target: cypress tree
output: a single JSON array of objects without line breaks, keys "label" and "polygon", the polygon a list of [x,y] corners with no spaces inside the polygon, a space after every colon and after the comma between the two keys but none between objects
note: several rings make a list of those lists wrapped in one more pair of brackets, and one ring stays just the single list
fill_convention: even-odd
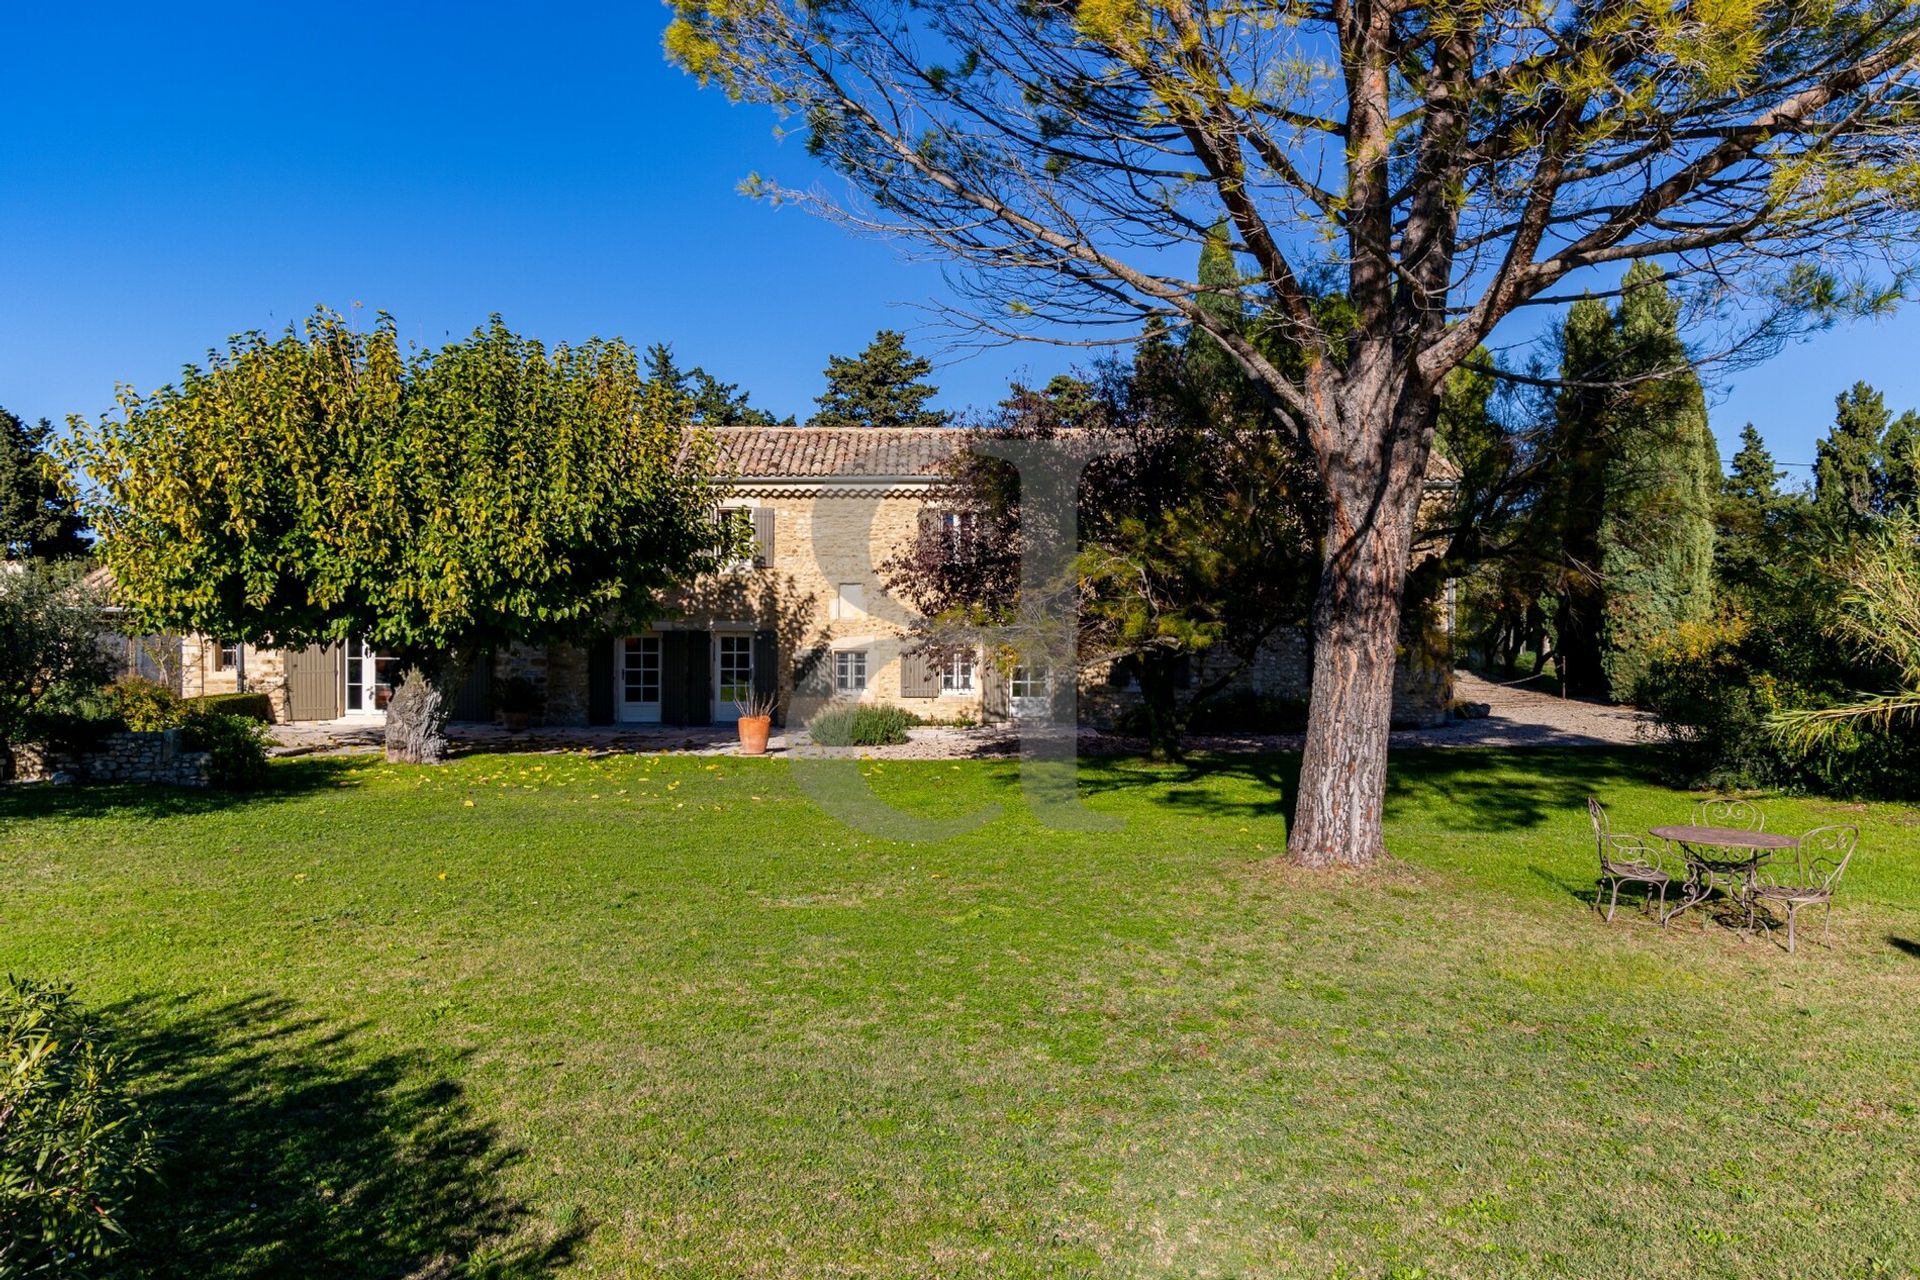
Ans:
[{"label": "cypress tree", "polygon": [[1558,557],[1561,583],[1554,615],[1556,666],[1566,691],[1580,695],[1603,695],[1607,691],[1602,640],[1605,600],[1601,584],[1601,529],[1606,507],[1607,389],[1592,385],[1608,378],[1618,359],[1618,337],[1606,305],[1586,297],[1572,305],[1560,328],[1561,376],[1566,382],[1556,400],[1542,522]]},{"label": "cypress tree", "polygon": [[1625,385],[1613,407],[1601,565],[1607,599],[1603,660],[1611,696],[1629,699],[1658,641],[1680,624],[1705,619],[1712,611],[1714,510],[1722,479],[1717,446],[1708,424],[1704,393],[1678,332],[1678,303],[1664,286],[1662,270],[1651,263],[1637,263],[1625,274],[1625,292],[1614,317],[1621,341],[1620,373],[1627,378],[1674,369],[1675,373]]},{"label": "cypress tree", "polygon": [[932,371],[932,361],[915,355],[906,347],[903,333],[882,329],[858,357],[831,356],[826,370],[827,388],[816,400],[819,410],[808,425],[824,427],[940,427],[948,424],[948,414],[927,408],[927,401],[938,393],[937,387],[922,380]]},{"label": "cypress tree", "polygon": [[1562,331],[1562,377],[1570,382],[1557,403],[1551,497],[1557,512],[1564,580],[1556,616],[1562,674],[1570,692],[1629,698],[1656,643],[1676,626],[1708,616],[1713,602],[1714,517],[1722,482],[1717,447],[1707,422],[1704,394],[1678,332],[1678,307],[1653,264],[1637,264],[1626,274],[1622,300],[1611,313],[1594,299],[1573,306]]}]

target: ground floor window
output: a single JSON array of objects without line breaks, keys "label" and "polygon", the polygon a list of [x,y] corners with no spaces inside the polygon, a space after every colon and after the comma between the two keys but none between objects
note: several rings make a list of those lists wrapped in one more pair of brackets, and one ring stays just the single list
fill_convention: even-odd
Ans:
[{"label": "ground floor window", "polygon": [[1045,664],[1020,664],[1013,669],[1009,683],[1011,696],[1018,699],[1045,699],[1049,693],[1050,670]]},{"label": "ground floor window", "polygon": [[949,655],[941,671],[941,692],[946,694],[969,693],[975,689],[975,658],[971,652],[957,651]]},{"label": "ground floor window", "polygon": [[624,700],[629,704],[652,705],[661,701],[661,642],[658,636],[629,637],[625,642],[623,660],[623,684]]},{"label": "ground floor window", "polygon": [[723,708],[748,701],[753,693],[752,635],[743,634],[721,634],[717,638],[716,702]]},{"label": "ground floor window", "polygon": [[862,650],[839,651],[835,655],[835,689],[837,694],[859,694],[867,688],[867,653]]}]

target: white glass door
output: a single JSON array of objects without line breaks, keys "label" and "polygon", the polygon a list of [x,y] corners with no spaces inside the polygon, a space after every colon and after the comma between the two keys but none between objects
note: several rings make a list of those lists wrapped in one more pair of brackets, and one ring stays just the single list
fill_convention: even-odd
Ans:
[{"label": "white glass door", "polygon": [[363,640],[353,639],[345,644],[345,714],[349,716],[383,717],[391,694],[397,660],[392,656],[379,654]]},{"label": "white glass door", "polygon": [[1049,666],[1038,664],[1022,664],[1014,667],[1009,678],[1009,689],[1011,712],[1015,717],[1043,719],[1049,717],[1052,711],[1051,688],[1051,672]]},{"label": "white glass door", "polygon": [[745,701],[753,694],[753,636],[749,633],[722,633],[714,635],[714,697],[712,718],[715,723],[732,723],[740,717],[735,701]]},{"label": "white glass door", "polygon": [[620,642],[621,699],[618,717],[624,722],[660,722],[661,716],[662,646],[658,635],[628,637]]}]

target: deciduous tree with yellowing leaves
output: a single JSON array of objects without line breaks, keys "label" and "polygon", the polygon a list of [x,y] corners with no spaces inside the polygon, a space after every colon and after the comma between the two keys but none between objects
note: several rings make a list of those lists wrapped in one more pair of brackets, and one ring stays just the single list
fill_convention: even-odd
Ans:
[{"label": "deciduous tree with yellowing leaves", "polygon": [[[1060,335],[1062,324],[1092,326],[1090,342],[1153,317],[1207,332],[1253,379],[1276,428],[1297,433],[1314,461],[1329,517],[1314,622],[1312,709],[1289,848],[1303,864],[1366,863],[1379,855],[1395,640],[1412,536],[1442,385],[1518,310],[1557,305],[1632,260],[1657,259],[1673,289],[1726,322],[1730,339],[1770,340],[1846,305],[1878,305],[1903,271],[1920,191],[1919,10],[1912,0],[1592,0],[1574,3],[1402,0],[834,0],[673,0],[667,55],[703,81],[778,111],[849,184],[844,196],[751,183],[865,230],[918,242],[955,262],[965,320],[993,334]],[[1205,285],[1183,271],[1210,228],[1224,220],[1243,271],[1233,282]],[[1235,333],[1206,302],[1225,289],[1271,320],[1263,333]]]},{"label": "deciduous tree with yellowing leaves", "polygon": [[118,412],[93,423],[74,418],[72,452],[94,485],[87,506],[100,535],[99,554],[114,573],[116,598],[141,623],[284,647],[359,639],[400,656],[404,679],[387,712],[388,758],[430,763],[444,757],[443,727],[463,660],[489,646],[585,631],[648,611],[660,589],[710,561],[728,539],[718,522],[702,438],[686,433],[690,402],[676,387],[644,378],[633,349],[615,340],[546,347],[493,321],[466,339],[433,351],[404,351],[388,317],[363,331],[324,310],[278,338],[248,333],[152,394],[123,391]]}]

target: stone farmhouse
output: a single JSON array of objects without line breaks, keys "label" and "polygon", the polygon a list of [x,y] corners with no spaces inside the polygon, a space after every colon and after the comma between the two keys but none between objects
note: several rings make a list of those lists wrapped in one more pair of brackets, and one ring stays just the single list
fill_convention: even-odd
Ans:
[{"label": "stone farmhouse", "polygon": [[[913,612],[882,585],[883,567],[910,547],[925,521],[958,521],[940,506],[946,465],[968,444],[969,433],[951,429],[841,429],[785,427],[717,430],[726,508],[752,533],[753,554],[696,580],[670,597],[663,618],[640,633],[514,647],[477,660],[456,703],[455,720],[491,720],[498,690],[515,678],[532,682],[549,725],[716,725],[738,718],[734,703],[751,693],[777,695],[782,712],[797,722],[826,701],[845,699],[896,704],[934,722],[980,722],[1045,712],[1051,705],[1052,673],[1018,667],[1006,672],[976,651],[930,661],[917,651]],[[268,693],[279,721],[380,720],[398,673],[395,659],[360,642],[283,652],[189,635],[153,666],[171,667],[184,696],[243,690]],[[1396,722],[1429,724],[1445,717],[1452,693],[1448,621],[1436,615],[1424,651],[1404,656],[1396,694]],[[1258,693],[1305,700],[1310,675],[1304,635],[1278,634],[1243,680]],[[1127,700],[1127,691],[1097,672],[1082,672],[1082,717],[1105,718]],[[1439,459],[1429,491],[1451,487],[1450,467]]]}]

